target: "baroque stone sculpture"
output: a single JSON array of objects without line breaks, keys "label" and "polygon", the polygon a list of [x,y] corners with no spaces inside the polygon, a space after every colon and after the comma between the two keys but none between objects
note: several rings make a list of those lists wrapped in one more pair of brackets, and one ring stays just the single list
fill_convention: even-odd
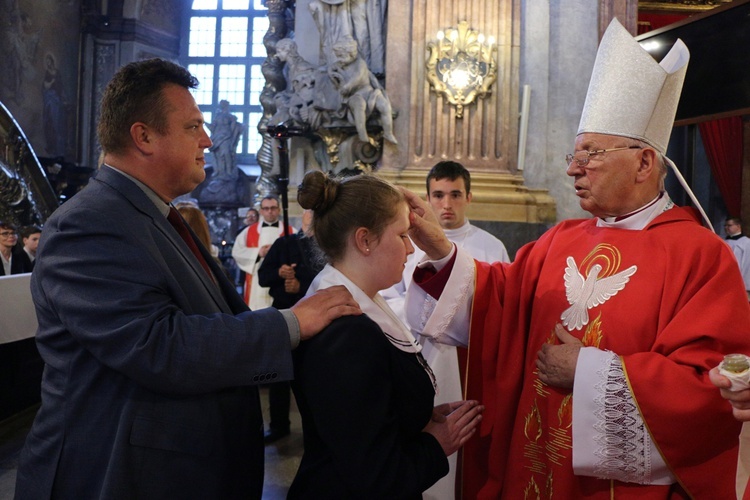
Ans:
[{"label": "baroque stone sculpture", "polygon": [[363,142],[371,142],[366,129],[366,121],[373,111],[378,111],[379,119],[386,140],[396,145],[397,141],[393,133],[391,105],[383,89],[358,52],[358,45],[356,41],[348,36],[333,44],[332,50],[335,60],[328,65],[328,75],[339,93],[342,102],[347,108],[347,121],[355,125],[359,138]]},{"label": "baroque stone sculpture", "polygon": [[210,138],[213,144],[209,149],[213,154],[214,162],[214,177],[219,178],[237,179],[238,170],[236,159],[236,151],[239,140],[245,128],[229,110],[229,102],[226,100],[221,100],[217,109],[212,118],[212,122],[206,125],[211,132]]}]

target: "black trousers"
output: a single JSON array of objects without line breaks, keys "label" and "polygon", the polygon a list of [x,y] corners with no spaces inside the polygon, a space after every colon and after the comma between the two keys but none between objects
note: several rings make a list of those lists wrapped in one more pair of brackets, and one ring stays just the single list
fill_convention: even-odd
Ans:
[{"label": "black trousers", "polygon": [[271,430],[286,432],[290,427],[290,418],[289,420],[291,390],[289,381],[268,384],[268,389],[270,409],[270,421],[269,426]]}]

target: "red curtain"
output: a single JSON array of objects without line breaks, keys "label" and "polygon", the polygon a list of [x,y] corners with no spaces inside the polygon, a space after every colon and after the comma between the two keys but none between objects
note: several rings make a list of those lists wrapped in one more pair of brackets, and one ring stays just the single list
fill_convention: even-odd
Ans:
[{"label": "red curtain", "polygon": [[[712,172],[723,197],[728,213],[732,216],[739,217],[741,208],[741,197],[743,149],[743,126],[741,116],[699,123],[699,128]],[[639,12],[638,17],[639,24],[638,28],[639,34],[660,28],[688,17],[684,14]]]},{"label": "red curtain", "polygon": [[687,14],[660,13],[640,12],[638,14],[638,35],[663,27],[689,17]]},{"label": "red curtain", "polygon": [[741,206],[741,199],[743,148],[743,127],[742,118],[738,116],[700,123],[699,128],[712,172],[723,197],[729,216],[739,217]]}]

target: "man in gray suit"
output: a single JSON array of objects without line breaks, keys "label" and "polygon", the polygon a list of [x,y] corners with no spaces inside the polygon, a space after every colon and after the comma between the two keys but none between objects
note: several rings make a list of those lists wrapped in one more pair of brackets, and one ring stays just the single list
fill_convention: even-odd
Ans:
[{"label": "man in gray suit", "polygon": [[104,165],[88,186],[56,211],[45,224],[32,281],[32,293],[39,323],[36,341],[45,365],[42,387],[42,403],[19,460],[16,498],[261,498],[263,475],[263,431],[257,384],[292,379],[291,349],[341,315],[361,312],[344,287],[333,288],[299,302],[289,310],[266,309],[250,312],[233,286],[169,203],[177,196],[192,191],[204,178],[204,150],[211,145],[200,111],[189,90],[199,83],[187,70],[167,61],[157,59],[129,64],[118,71],[104,93],[98,133],[104,153]]}]

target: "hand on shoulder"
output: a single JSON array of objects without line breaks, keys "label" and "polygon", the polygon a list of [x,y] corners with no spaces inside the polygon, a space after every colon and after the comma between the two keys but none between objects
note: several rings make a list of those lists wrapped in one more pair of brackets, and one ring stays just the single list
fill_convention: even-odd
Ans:
[{"label": "hand on shoulder", "polygon": [[291,309],[299,323],[301,340],[306,340],[317,334],[327,326],[335,319],[347,315],[357,315],[362,313],[358,304],[344,286],[339,285],[319,290],[314,294],[299,301]]}]

